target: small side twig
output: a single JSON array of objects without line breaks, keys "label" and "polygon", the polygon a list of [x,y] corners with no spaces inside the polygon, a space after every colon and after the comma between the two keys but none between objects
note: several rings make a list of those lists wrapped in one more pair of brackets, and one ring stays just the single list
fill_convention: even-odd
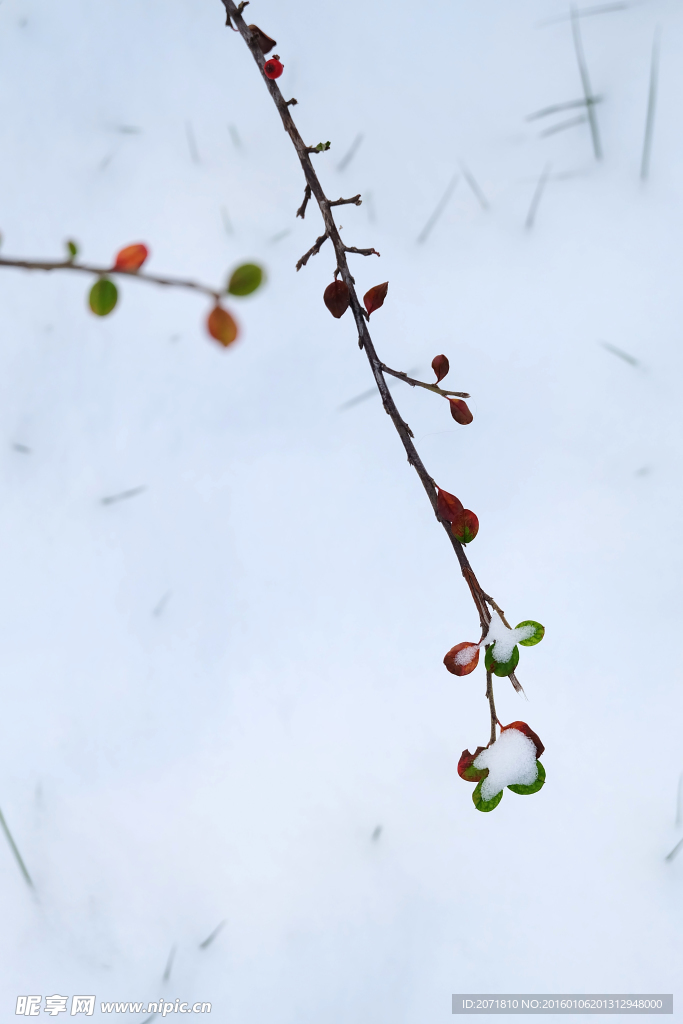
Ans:
[{"label": "small side twig", "polygon": [[353,204],[357,206],[362,205],[361,195],[360,193],[355,196],[348,199],[341,198],[335,201],[330,201],[329,204],[330,207],[349,204]]},{"label": "small side twig", "polygon": [[318,253],[325,240],[329,237],[327,231],[324,234],[318,237],[313,245],[296,264],[296,270],[299,271],[302,267],[306,265],[310,257]]},{"label": "small side twig", "polygon": [[379,252],[373,248],[368,248],[364,249],[353,247],[344,246],[344,251],[348,253],[353,253],[362,255],[366,256],[373,255],[381,256]]},{"label": "small side twig", "polygon": [[418,386],[424,388],[444,397],[450,397],[469,398],[470,394],[454,391],[448,391],[440,388],[436,385],[423,382],[408,376],[405,372],[397,371],[390,368],[385,364],[380,363],[382,371],[391,375],[403,381],[413,387]]},{"label": "small side twig", "polygon": [[311,188],[309,184],[306,184],[304,194],[304,198],[302,203],[299,209],[297,210],[296,217],[300,217],[304,220],[307,205],[311,197]]}]

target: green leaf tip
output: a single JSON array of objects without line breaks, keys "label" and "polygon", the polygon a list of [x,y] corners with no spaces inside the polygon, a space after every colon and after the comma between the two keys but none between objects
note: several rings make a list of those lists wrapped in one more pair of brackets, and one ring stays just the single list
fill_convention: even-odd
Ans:
[{"label": "green leaf tip", "polygon": [[541,762],[537,760],[536,762],[538,770],[538,774],[536,780],[531,785],[520,785],[514,784],[507,787],[513,792],[520,795],[529,795],[539,791],[546,781],[546,773],[544,767]]},{"label": "green leaf tip", "polygon": [[532,646],[537,644],[543,639],[545,632],[545,628],[539,623],[533,620],[525,620],[517,625],[517,630],[521,627],[530,626],[534,628],[534,632],[527,638],[519,641],[522,646]]},{"label": "green leaf tip", "polygon": [[483,799],[481,793],[483,780],[478,783],[473,793],[472,798],[476,809],[483,812],[487,812],[491,811],[497,807],[501,800],[503,795],[502,789],[488,801]]}]

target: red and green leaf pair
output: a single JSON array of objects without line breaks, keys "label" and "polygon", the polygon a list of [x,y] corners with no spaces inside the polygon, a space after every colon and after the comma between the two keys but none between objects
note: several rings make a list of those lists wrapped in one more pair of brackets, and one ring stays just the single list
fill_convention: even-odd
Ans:
[{"label": "red and green leaf pair", "polygon": [[[264,274],[262,268],[255,264],[248,263],[235,268],[228,282],[226,293],[238,297],[242,297],[250,295],[260,287],[264,279]],[[239,334],[239,328],[232,316],[222,305],[218,304],[211,311],[207,320],[207,329],[210,335],[224,347],[231,345],[237,338]]]},{"label": "red and green leaf pair", "polygon": [[[348,308],[350,303],[349,289],[344,281],[335,279],[325,290],[323,296],[324,302],[328,309],[335,318],[341,318]],[[386,297],[388,288],[388,281],[370,288],[364,296],[363,301],[369,316],[374,311],[382,306]]]},{"label": "red and green leaf pair", "polygon": [[[478,783],[472,795],[473,801],[477,810],[487,812],[493,810],[501,801],[504,787],[488,801],[482,797],[482,783],[489,774],[489,768],[477,767],[474,763],[478,758],[491,744],[486,747],[478,746],[473,754],[467,749],[462,752],[457,768],[459,776],[466,781]],[[513,729],[521,733],[531,740],[535,747],[537,774],[535,781],[529,784],[508,784],[506,788],[519,795],[530,795],[539,791],[543,786],[546,780],[546,773],[544,767],[539,759],[545,748],[537,734],[525,722],[517,721],[501,727],[501,733]]]},{"label": "red and green leaf pair", "polygon": [[[91,311],[99,316],[105,316],[112,312],[118,302],[118,291],[115,284],[106,276],[98,277],[89,294],[89,303]],[[112,270],[116,272],[133,273],[138,271],[147,259],[149,252],[148,248],[142,243],[137,243],[123,248],[117,253]],[[73,241],[68,241],[67,247],[71,261],[75,258],[79,250]]]},{"label": "red and green leaf pair", "polygon": [[464,545],[475,539],[479,529],[478,517],[471,511],[465,508],[457,497],[437,487],[438,494],[437,501],[437,510],[440,517],[450,523],[451,531],[457,540]]}]

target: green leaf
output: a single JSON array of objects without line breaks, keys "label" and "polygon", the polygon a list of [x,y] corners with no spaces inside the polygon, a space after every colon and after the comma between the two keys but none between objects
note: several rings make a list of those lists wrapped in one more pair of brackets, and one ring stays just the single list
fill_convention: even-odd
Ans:
[{"label": "green leaf", "polygon": [[312,147],[312,152],[320,153],[326,151],[330,149],[331,143],[328,141],[324,143],[320,142],[314,147]]},{"label": "green leaf", "polygon": [[482,780],[477,786],[472,794],[472,798],[475,805],[476,809],[483,812],[487,812],[493,810],[501,801],[503,794],[503,790],[502,790],[489,800],[484,800],[481,795]]},{"label": "green leaf", "polygon": [[238,267],[233,273],[228,284],[227,292],[236,296],[246,296],[254,292],[262,283],[264,276],[262,268],[254,264],[247,263]]},{"label": "green leaf", "polygon": [[503,677],[509,676],[515,669],[519,661],[519,652],[517,644],[514,647],[510,659],[506,662],[499,662],[494,659],[493,654],[494,645],[493,644],[486,647],[485,664],[487,671],[492,671],[496,676]]},{"label": "green leaf", "polygon": [[537,760],[538,776],[534,783],[530,785],[511,785],[506,787],[515,793],[522,795],[527,795],[532,794],[540,790],[544,784],[546,779],[546,775],[545,770],[541,762]]},{"label": "green leaf", "polygon": [[478,769],[472,764],[461,772],[461,778],[467,781],[481,781],[489,775],[489,769]]},{"label": "green leaf", "polygon": [[519,641],[521,645],[528,646],[532,646],[537,644],[543,639],[545,632],[545,628],[539,623],[533,620],[525,620],[518,624],[516,628],[527,626],[531,626],[534,627],[534,631],[527,639]]},{"label": "green leaf", "polygon": [[78,246],[73,240],[67,240],[65,244],[68,254],[70,260],[74,260],[78,254],[79,251]]},{"label": "green leaf", "polygon": [[106,316],[113,310],[116,305],[118,297],[117,289],[114,283],[107,278],[103,277],[97,280],[90,291],[89,298],[89,304],[92,312],[99,316]]}]

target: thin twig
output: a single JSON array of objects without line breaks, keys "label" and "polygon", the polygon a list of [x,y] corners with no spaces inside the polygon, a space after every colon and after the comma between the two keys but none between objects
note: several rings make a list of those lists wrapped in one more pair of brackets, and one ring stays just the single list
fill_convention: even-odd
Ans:
[{"label": "thin twig", "polygon": [[451,196],[459,180],[459,175],[456,173],[449,183],[443,195],[432,214],[417,238],[418,245],[424,243],[431,232],[433,228],[444,211]]},{"label": "thin twig", "polygon": [[335,201],[330,201],[329,204],[330,207],[342,205],[351,204],[358,206],[362,205],[361,195],[360,193],[355,196],[348,199],[341,198]]},{"label": "thin twig", "polygon": [[489,703],[491,723],[490,744],[496,743],[496,725],[498,721],[495,705],[493,688],[492,673],[489,669],[486,673],[487,683],[486,695]]},{"label": "thin twig", "polygon": [[31,889],[35,890],[35,886],[12,836],[1,810],[0,811],[0,823],[15,858],[25,880]]},{"label": "thin twig", "polygon": [[310,257],[318,253],[324,242],[329,236],[326,231],[323,235],[319,236],[314,244],[296,264],[296,270],[299,271],[302,267],[306,265]]},{"label": "thin twig", "polygon": [[140,271],[130,271],[109,267],[78,263],[69,260],[51,261],[12,259],[0,257],[0,266],[11,267],[28,270],[53,271],[71,271],[99,276],[122,275],[162,286],[186,288],[206,294],[219,301],[222,293],[218,290],[192,280],[172,277],[163,277]]},{"label": "thin twig", "polygon": [[311,197],[311,190],[309,185],[307,184],[305,188],[303,201],[299,209],[297,210],[296,217],[300,217],[304,220],[307,205]]},{"label": "thin twig", "polygon": [[103,497],[100,502],[104,505],[110,505],[136,496],[142,493],[147,489],[145,484],[113,495]]},{"label": "thin twig", "polygon": [[640,177],[643,182],[649,177],[650,160],[657,98],[659,66],[659,48],[660,32],[659,27],[655,32],[652,49],[650,78],[648,102],[643,149],[641,162]]},{"label": "thin twig", "polygon": [[364,249],[353,247],[343,246],[344,251],[348,253],[353,253],[362,255],[366,256],[375,255],[380,256],[380,253],[373,248],[368,248]]},{"label": "thin twig", "polygon": [[168,981],[170,977],[175,956],[177,947],[174,945],[171,949],[164,972],[163,973],[162,979],[164,982]]},{"label": "thin twig", "polygon": [[578,66],[584,92],[592,138],[595,158],[598,160],[602,159],[602,152],[595,109],[595,105],[584,52],[579,19],[575,3],[572,3],[571,12],[572,31]]},{"label": "thin twig", "polygon": [[420,381],[408,376],[405,372],[396,371],[381,363],[381,367],[382,371],[402,380],[409,385],[422,387],[444,397],[452,396],[463,398],[469,398],[470,394],[453,391],[449,391],[441,389],[436,385]]},{"label": "thin twig", "polygon": [[677,791],[676,814],[675,823],[677,827],[683,824],[683,773],[679,778]]},{"label": "thin twig", "polygon": [[503,622],[507,627],[507,628],[512,629],[505,616],[504,612],[490,595],[486,594],[482,594],[484,598],[498,614]]},{"label": "thin twig", "polygon": [[526,230],[531,230],[534,224],[537,211],[548,179],[552,165],[549,162],[544,168],[542,173],[539,179],[535,190],[532,199],[525,223]]}]

